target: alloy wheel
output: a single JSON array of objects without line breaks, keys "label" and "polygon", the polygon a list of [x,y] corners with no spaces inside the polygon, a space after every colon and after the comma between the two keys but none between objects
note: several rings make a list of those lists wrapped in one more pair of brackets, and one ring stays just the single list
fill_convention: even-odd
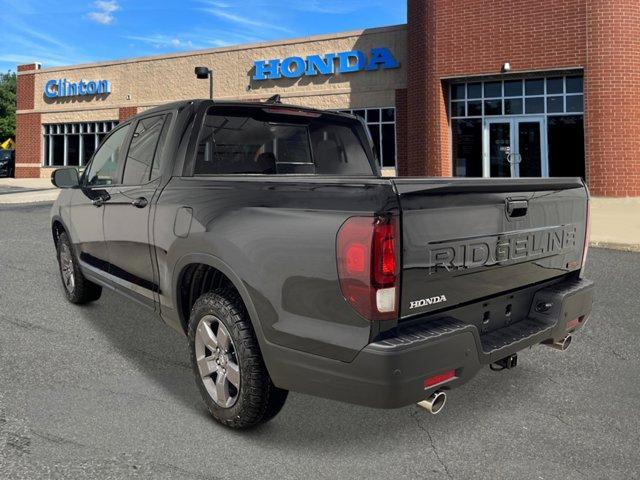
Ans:
[{"label": "alloy wheel", "polygon": [[234,343],[226,327],[216,316],[206,315],[200,321],[195,336],[195,351],[198,370],[203,383],[209,394],[216,404],[224,408],[230,408],[235,404],[238,398],[240,387],[240,368]]},{"label": "alloy wheel", "polygon": [[62,243],[60,247],[60,267],[62,275],[63,282],[66,289],[69,293],[72,293],[75,287],[75,275],[72,256],[69,246],[65,243]]}]

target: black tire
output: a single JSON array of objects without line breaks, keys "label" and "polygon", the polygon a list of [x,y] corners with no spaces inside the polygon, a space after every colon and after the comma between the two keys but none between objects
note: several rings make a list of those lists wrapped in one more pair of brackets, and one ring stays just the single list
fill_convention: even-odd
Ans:
[{"label": "black tire", "polygon": [[[244,429],[256,426],[272,419],[281,411],[289,392],[274,385],[267,371],[249,318],[238,294],[234,290],[220,289],[202,295],[195,303],[191,312],[188,333],[192,365],[195,378],[208,410],[215,420],[228,427],[236,429]],[[201,375],[198,363],[198,348],[195,341],[201,342],[200,334],[195,335],[202,322],[214,322],[217,327],[216,340],[219,336],[220,322],[231,339],[229,349],[223,352],[231,365],[237,364],[239,368],[239,385],[237,389],[229,382],[228,387],[233,404],[229,406],[222,406],[215,400],[205,384],[206,379],[210,388],[218,382],[218,372],[205,376]],[[217,358],[212,349],[200,346],[201,358],[203,347],[207,358]],[[213,367],[221,368],[210,362]]]},{"label": "black tire", "polygon": [[[66,233],[64,232],[59,235],[57,245],[57,256],[63,289],[67,298],[71,303],[78,304],[85,304],[99,299],[102,292],[102,287],[88,280],[82,273],[78,264],[76,257],[73,252],[73,247]],[[73,274],[73,279],[72,284],[65,279],[65,269]]]}]

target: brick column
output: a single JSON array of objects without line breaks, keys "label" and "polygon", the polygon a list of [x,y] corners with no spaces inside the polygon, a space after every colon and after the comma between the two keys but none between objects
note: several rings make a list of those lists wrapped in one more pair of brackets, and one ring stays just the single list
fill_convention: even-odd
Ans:
[{"label": "brick column", "polygon": [[42,138],[41,115],[30,111],[34,109],[35,85],[35,73],[29,73],[39,68],[38,64],[18,65],[17,90],[16,139],[16,178],[39,178],[42,159],[42,151],[41,146]]},{"label": "brick column", "polygon": [[395,92],[395,105],[396,137],[396,161],[398,176],[410,175],[407,166],[407,144],[408,140],[407,119],[407,93],[406,89],[397,89]]},{"label": "brick column", "polygon": [[640,3],[636,0],[587,0],[587,61],[585,71],[585,109],[586,171],[587,181],[592,194],[598,196],[640,196]]},{"label": "brick column", "polygon": [[122,122],[127,119],[137,114],[137,107],[120,107],[119,110],[119,121]]},{"label": "brick column", "polygon": [[408,56],[406,69],[407,73],[407,84],[406,97],[408,105],[406,123],[407,131],[406,160],[399,170],[400,175],[426,175],[426,169],[428,142],[428,124],[429,120],[427,110],[428,85],[427,78],[427,3],[423,0],[408,0],[407,50]]}]

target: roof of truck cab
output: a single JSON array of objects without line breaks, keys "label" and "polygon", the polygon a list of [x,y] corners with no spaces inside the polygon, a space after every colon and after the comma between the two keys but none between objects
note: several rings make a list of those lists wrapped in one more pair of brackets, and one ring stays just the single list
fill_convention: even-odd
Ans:
[{"label": "roof of truck cab", "polygon": [[245,101],[220,101],[205,99],[192,99],[173,102],[157,106],[140,113],[133,118],[169,110],[179,110],[191,105],[196,108],[205,103],[210,103],[211,106],[244,108],[249,107],[260,107],[281,108],[307,111],[322,114],[331,113],[335,114],[348,115],[341,113],[322,110],[296,105],[282,103]]}]

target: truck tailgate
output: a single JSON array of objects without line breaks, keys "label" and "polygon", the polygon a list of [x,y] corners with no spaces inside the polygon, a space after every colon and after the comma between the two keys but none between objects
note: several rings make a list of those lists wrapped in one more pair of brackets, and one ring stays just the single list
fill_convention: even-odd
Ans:
[{"label": "truck tailgate", "polygon": [[580,270],[585,238],[588,196],[581,179],[446,179],[398,178],[392,180],[399,197],[402,215],[402,278],[400,308],[401,318],[443,309],[493,296]]}]

